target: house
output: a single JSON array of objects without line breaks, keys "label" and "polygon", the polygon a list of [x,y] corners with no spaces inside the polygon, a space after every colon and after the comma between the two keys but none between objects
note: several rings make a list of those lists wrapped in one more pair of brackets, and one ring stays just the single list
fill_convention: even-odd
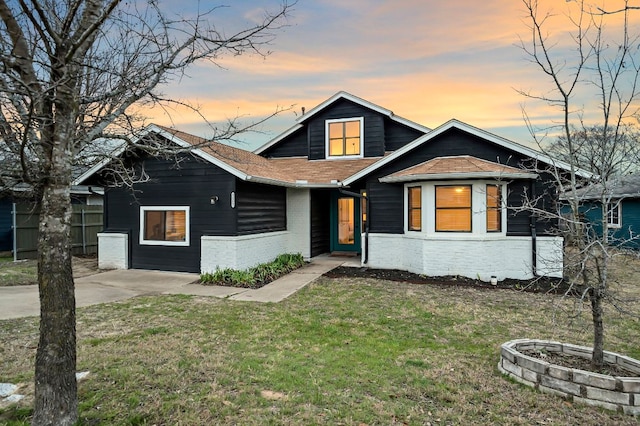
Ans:
[{"label": "house", "polygon": [[[601,218],[606,214],[607,237],[608,244],[633,249],[640,249],[640,241],[638,233],[640,229],[640,175],[627,175],[609,179],[604,185],[601,183],[593,184],[577,190],[576,196],[580,201],[580,211],[594,236],[598,237],[602,236],[604,222]],[[603,211],[603,199],[607,210]],[[564,198],[568,198],[571,194],[566,194]],[[566,205],[563,211],[568,212]]]},{"label": "house", "polygon": [[[432,130],[394,114],[389,110],[342,91],[297,118],[293,126],[252,153],[222,144],[203,145],[201,138],[170,128],[151,124],[143,137],[161,138],[185,149],[196,146],[191,152],[178,155],[178,161],[141,154],[124,159],[150,179],[133,185],[132,189],[113,187],[105,189],[105,232],[100,234],[99,259],[101,267],[207,272],[226,267],[242,269],[267,261],[284,252],[300,252],[307,259],[327,252],[358,256],[364,267],[398,269],[434,276],[459,275],[485,280],[510,278],[527,279],[539,275],[562,276],[563,240],[551,231],[558,224],[542,220],[522,207],[525,193],[539,199],[538,208],[555,209],[556,190],[547,175],[530,171],[532,165],[561,164],[539,152],[453,119]],[[88,183],[99,181],[100,167],[93,168],[75,183]]]}]

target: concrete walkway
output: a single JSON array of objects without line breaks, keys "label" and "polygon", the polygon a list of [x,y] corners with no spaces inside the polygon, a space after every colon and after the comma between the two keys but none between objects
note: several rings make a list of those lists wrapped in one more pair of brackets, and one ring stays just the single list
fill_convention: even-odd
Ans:
[{"label": "concrete walkway", "polygon": [[[80,307],[123,300],[138,296],[164,294],[179,294],[215,297],[241,301],[268,302],[278,302],[286,298],[327,272],[344,263],[346,259],[340,257],[320,256],[312,259],[309,264],[259,289],[251,289],[217,286],[206,286],[194,283],[199,279],[199,274],[141,270],[113,270],[75,279],[76,306]],[[39,298],[37,286],[17,286],[13,287],[0,287],[0,320],[39,315]]]}]

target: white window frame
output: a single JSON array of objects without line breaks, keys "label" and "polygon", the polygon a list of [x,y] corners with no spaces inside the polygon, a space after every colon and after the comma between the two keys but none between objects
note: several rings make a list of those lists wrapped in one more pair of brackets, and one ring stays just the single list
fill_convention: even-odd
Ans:
[{"label": "white window frame", "polygon": [[[325,120],[325,159],[345,159],[364,158],[364,117],[350,117],[352,118],[331,119]],[[359,155],[330,155],[329,144],[330,144],[329,135],[329,125],[333,123],[348,122],[352,121],[358,121],[360,126],[360,144]]]},{"label": "white window frame", "polygon": [[[424,181],[420,182],[412,182],[404,184],[404,232],[429,238],[430,237],[441,239],[460,239],[479,238],[488,239],[505,237],[507,228],[507,211],[506,196],[509,186],[504,182],[485,179],[481,180]],[[472,193],[472,232],[435,231],[435,186],[465,186],[470,184]],[[502,202],[501,221],[501,231],[487,231],[486,214],[486,185],[501,185]],[[422,213],[421,221],[422,225],[421,231],[412,231],[408,229],[408,187],[421,187]]]},{"label": "white window frame", "polygon": [[[190,246],[190,206],[140,206],[140,213],[139,244],[142,245],[171,246]],[[185,241],[171,241],[151,240],[147,240],[144,238],[145,222],[145,211],[185,211]]]},{"label": "white window frame", "polygon": [[[616,201],[611,201],[607,203],[607,208],[606,212],[607,216],[607,228],[622,228],[622,200],[614,200]],[[618,213],[618,219],[617,223],[612,222],[613,217],[612,213],[615,208]]]}]

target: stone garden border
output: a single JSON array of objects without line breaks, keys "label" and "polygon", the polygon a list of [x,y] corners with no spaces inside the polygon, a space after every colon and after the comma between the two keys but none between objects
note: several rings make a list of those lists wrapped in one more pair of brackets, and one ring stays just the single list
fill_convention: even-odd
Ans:
[{"label": "stone garden border", "polygon": [[[498,369],[504,374],[521,383],[546,393],[558,395],[571,401],[599,407],[631,415],[640,415],[640,377],[617,377],[554,365],[543,360],[525,355],[518,351],[533,350],[544,350],[550,352],[558,352],[590,359],[592,355],[592,348],[552,341],[531,339],[518,339],[501,344],[501,353]],[[616,353],[604,351],[604,359],[606,363],[617,365],[640,375],[640,361]]]}]

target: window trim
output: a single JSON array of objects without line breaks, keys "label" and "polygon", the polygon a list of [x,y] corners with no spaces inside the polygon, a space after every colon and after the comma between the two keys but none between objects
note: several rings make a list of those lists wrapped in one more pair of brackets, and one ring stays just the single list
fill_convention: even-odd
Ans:
[{"label": "window trim", "polygon": [[[139,244],[142,245],[169,246],[190,246],[190,206],[140,206],[139,235]],[[145,240],[145,213],[148,211],[181,211],[185,212],[185,241],[180,241],[149,240]]]},{"label": "window trim", "polygon": [[[468,184],[456,184],[438,185],[434,185],[434,229],[436,233],[453,233],[460,234],[458,233],[471,234],[474,232],[473,227],[473,192],[474,186],[472,182]],[[469,188],[469,207],[442,208],[444,207],[438,208],[437,201],[437,192],[439,187],[465,187]],[[437,224],[438,210],[462,210],[464,209],[469,211],[469,230],[437,230]]]},{"label": "window trim", "polygon": [[[503,225],[502,222],[503,198],[502,191],[502,185],[498,183],[494,184],[485,184],[485,231],[488,233],[501,233]],[[498,192],[498,207],[489,207],[488,202],[489,197],[488,190],[489,187],[493,187],[497,188]],[[489,230],[489,210],[495,210],[498,214],[498,229],[493,230]]]},{"label": "window trim", "polygon": [[[407,230],[415,232],[421,232],[423,227],[422,226],[423,219],[422,218],[422,211],[423,201],[422,186],[418,185],[419,186],[407,186]],[[420,207],[412,207],[412,190],[418,190],[420,197]],[[419,227],[412,227],[412,211],[420,211],[420,216],[419,214],[420,220]]]},{"label": "window trim", "polygon": [[[607,203],[606,216],[607,214],[607,228],[622,228],[622,200],[614,200],[616,201],[611,201]],[[617,222],[612,221],[613,217],[613,213],[614,209],[617,210]]]},{"label": "window trim", "polygon": [[[352,118],[329,119],[325,120],[325,159],[345,159],[364,158],[364,117],[350,117]],[[330,145],[329,130],[330,124],[337,123],[355,122],[355,121],[359,122],[360,131],[359,144],[359,154],[353,155],[330,155]],[[343,142],[344,144],[344,137]]]}]

